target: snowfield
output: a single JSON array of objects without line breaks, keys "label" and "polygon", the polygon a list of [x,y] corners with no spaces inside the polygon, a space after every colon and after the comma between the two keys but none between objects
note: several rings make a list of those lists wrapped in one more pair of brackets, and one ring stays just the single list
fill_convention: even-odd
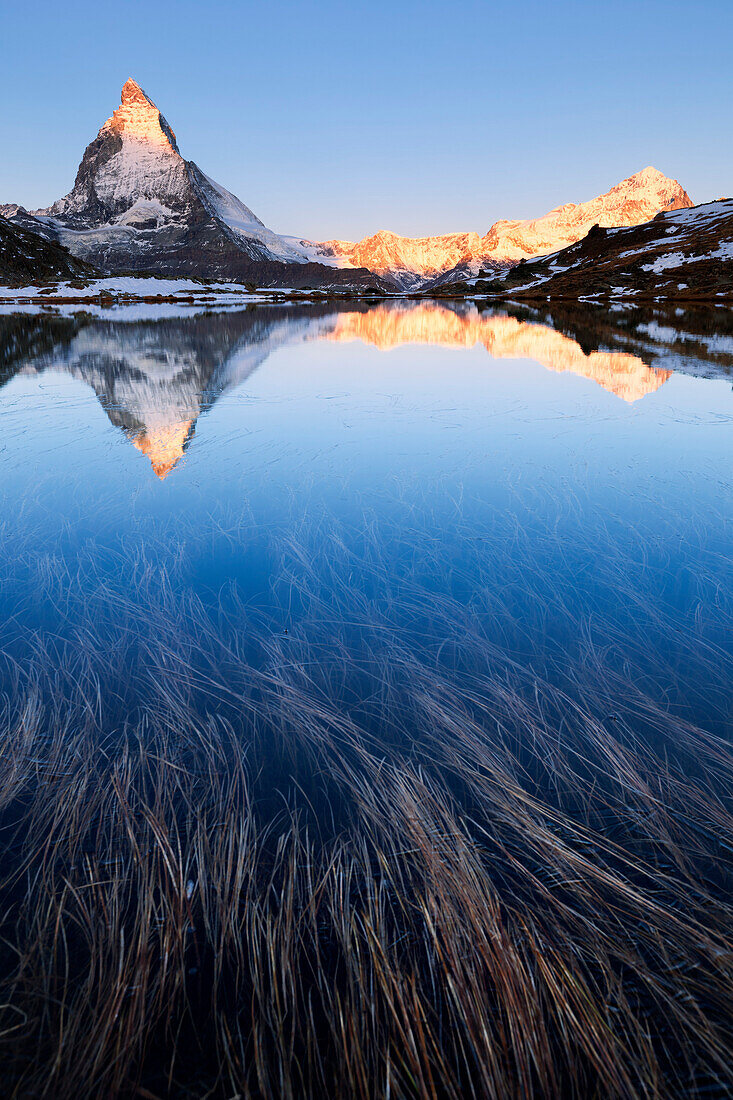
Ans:
[{"label": "snowfield", "polygon": [[92,280],[85,287],[73,286],[69,281],[42,286],[30,285],[18,288],[0,287],[0,298],[13,300],[33,298],[76,298],[80,300],[97,297],[101,294],[139,298],[185,296],[207,296],[225,293],[251,297],[240,283],[219,283],[205,284],[193,280],[119,276]]}]

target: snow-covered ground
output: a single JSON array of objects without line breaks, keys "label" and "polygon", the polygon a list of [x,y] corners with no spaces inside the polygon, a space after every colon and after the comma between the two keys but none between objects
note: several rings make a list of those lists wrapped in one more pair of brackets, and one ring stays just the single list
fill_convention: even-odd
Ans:
[{"label": "snow-covered ground", "polygon": [[70,315],[81,310],[95,316],[115,315],[116,319],[137,320],[184,316],[205,310],[240,310],[252,304],[282,303],[291,299],[300,305],[321,302],[324,298],[317,292],[312,295],[295,288],[272,287],[250,292],[240,283],[228,282],[205,283],[190,279],[172,279],[149,277],[116,276],[91,280],[81,287],[68,281],[18,287],[0,286],[0,315],[19,312],[38,314],[52,310],[55,314]]},{"label": "snow-covered ground", "polygon": [[249,292],[239,283],[222,282],[205,284],[194,280],[118,276],[93,280],[83,286],[73,286],[68,280],[52,284],[17,287],[0,287],[0,315],[18,311],[38,313],[51,309],[62,314],[70,314],[83,307],[85,312],[101,316],[124,311],[126,319],[138,319],[186,315],[197,309],[240,309],[249,304],[281,300],[296,292],[289,287]]},{"label": "snow-covered ground", "polygon": [[92,280],[84,286],[73,286],[71,282],[59,282],[52,285],[30,285],[18,288],[0,286],[0,298],[6,299],[56,297],[84,299],[98,296],[102,293],[138,297],[201,296],[225,293],[249,296],[241,284],[233,283],[218,283],[204,284],[195,280],[148,277],[116,276]]}]

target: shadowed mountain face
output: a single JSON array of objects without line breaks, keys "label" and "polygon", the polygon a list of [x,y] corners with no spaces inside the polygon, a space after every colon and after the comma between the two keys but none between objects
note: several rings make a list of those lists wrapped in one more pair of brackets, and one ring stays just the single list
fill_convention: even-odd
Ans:
[{"label": "shadowed mountain face", "polygon": [[65,248],[31,230],[11,223],[0,215],[0,281],[3,285],[18,286],[34,284],[46,279],[70,279],[93,275],[95,271],[88,264],[72,256]]},{"label": "shadowed mountain face", "polygon": [[221,394],[241,384],[279,347],[318,340],[341,343],[360,341],[385,352],[410,343],[461,349],[482,345],[493,359],[531,359],[554,373],[569,372],[592,381],[624,402],[635,402],[663,387],[675,369],[699,375],[724,376],[733,370],[733,320],[727,337],[723,315],[702,311],[671,319],[656,312],[617,313],[578,307],[554,315],[521,307],[481,312],[467,305],[450,308],[438,303],[387,304],[372,308],[260,307],[242,312],[211,314],[146,322],[12,315],[0,320],[0,349],[3,353],[5,382],[16,373],[35,373],[50,369],[66,372],[93,389],[111,421],[149,461],[156,476],[166,478],[182,458],[194,434],[197,420]]}]

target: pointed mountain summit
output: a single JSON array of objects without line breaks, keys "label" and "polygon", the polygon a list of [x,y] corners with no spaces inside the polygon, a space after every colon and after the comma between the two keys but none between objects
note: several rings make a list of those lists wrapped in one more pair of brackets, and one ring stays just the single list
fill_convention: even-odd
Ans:
[{"label": "pointed mountain summit", "polygon": [[152,229],[190,215],[195,205],[187,164],[180,155],[173,131],[156,106],[135,81],[129,78],[122,89],[120,105],[102,126],[96,138],[85,150],[72,191],[49,208],[35,213],[56,218],[65,228],[81,230],[115,225]]},{"label": "pointed mountain summit", "polygon": [[132,77],[122,87],[120,104],[84,152],[72,191],[50,207],[30,214],[21,207],[0,207],[7,218],[63,245],[74,255],[107,274],[129,271],[255,281],[258,285],[374,284],[374,277],[366,271],[338,270],[342,265],[329,256],[316,264],[309,249],[268,229],[245,204],[206,175],[193,161],[186,161],[180,154],[174,131],[151,98]]},{"label": "pointed mountain summit", "polygon": [[107,121],[103,127],[129,136],[170,145],[174,151],[178,152],[175,135],[167,122],[153,102],[134,79],[129,78],[121,90],[121,105]]},{"label": "pointed mountain summit", "polygon": [[[121,92],[121,106],[124,107],[136,104],[149,107],[157,112],[157,107],[134,78],[129,77],[123,86]],[[115,111],[115,116],[119,113]]]}]

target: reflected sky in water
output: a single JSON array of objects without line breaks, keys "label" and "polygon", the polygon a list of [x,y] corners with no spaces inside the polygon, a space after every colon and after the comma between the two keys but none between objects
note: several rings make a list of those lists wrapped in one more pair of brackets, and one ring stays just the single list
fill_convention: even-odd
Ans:
[{"label": "reflected sky in water", "polygon": [[[496,584],[514,584],[521,575],[538,600],[549,583],[571,592],[578,621],[625,614],[619,591],[599,566],[612,560],[626,582],[692,622],[711,592],[730,581],[725,560],[729,545],[733,346],[723,318],[690,318],[690,329],[660,319],[567,312],[559,318],[524,310],[491,312],[433,304],[336,310],[324,307],[272,308],[148,321],[21,316],[0,319],[3,354],[0,394],[0,481],[7,557],[18,554],[12,575],[6,574],[4,611],[33,630],[61,629],[50,604],[31,599],[40,562],[62,558],[67,566],[86,554],[118,581],[138,551],[163,564],[175,558],[190,589],[211,602],[231,583],[282,624],[294,613],[276,588],[280,558],[273,539],[316,538],[319,523],[341,523],[347,543],[370,525],[384,531],[384,560],[396,576],[418,569],[430,590],[471,601],[471,574],[466,552],[481,544],[487,562],[496,561]],[[522,533],[514,566],[509,544]],[[539,656],[550,642],[548,638],[534,638]],[[519,615],[527,594],[516,594]]]}]

